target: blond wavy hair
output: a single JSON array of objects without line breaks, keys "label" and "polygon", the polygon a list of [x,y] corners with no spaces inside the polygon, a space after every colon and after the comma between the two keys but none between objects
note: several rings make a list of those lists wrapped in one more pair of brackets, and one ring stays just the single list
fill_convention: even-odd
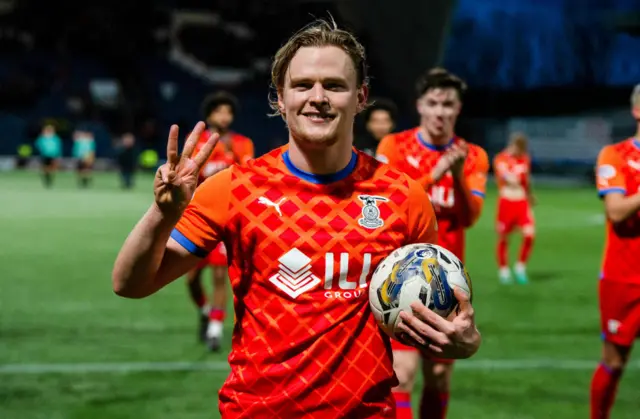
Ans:
[{"label": "blond wavy hair", "polygon": [[299,49],[306,47],[320,47],[333,46],[341,49],[348,54],[352,61],[356,70],[357,84],[359,88],[369,83],[366,60],[365,49],[352,33],[339,28],[332,17],[328,20],[319,19],[306,26],[292,36],[277,52],[274,57],[271,68],[271,90],[269,94],[269,104],[273,111],[272,116],[282,115],[278,103],[278,92],[283,91],[286,73],[293,58]]}]

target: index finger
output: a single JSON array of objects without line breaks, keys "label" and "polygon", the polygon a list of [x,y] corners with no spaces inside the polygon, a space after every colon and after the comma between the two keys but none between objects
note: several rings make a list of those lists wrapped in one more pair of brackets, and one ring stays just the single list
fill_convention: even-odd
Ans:
[{"label": "index finger", "polygon": [[415,316],[435,329],[440,332],[445,332],[449,327],[450,321],[444,318],[428,308],[424,305],[420,303],[412,303],[410,306]]},{"label": "index finger", "polygon": [[465,291],[461,288],[456,286],[454,289],[454,295],[458,301],[460,311],[465,312],[471,315],[473,314],[473,310],[470,299],[470,295]]},{"label": "index finger", "polygon": [[170,128],[167,144],[167,160],[171,169],[175,168],[178,162],[178,138],[179,130],[178,126],[174,124]]},{"label": "index finger", "polygon": [[220,135],[217,133],[213,133],[209,138],[205,144],[199,151],[198,153],[193,159],[199,168],[201,168],[209,158],[212,153],[214,148],[219,140]]}]

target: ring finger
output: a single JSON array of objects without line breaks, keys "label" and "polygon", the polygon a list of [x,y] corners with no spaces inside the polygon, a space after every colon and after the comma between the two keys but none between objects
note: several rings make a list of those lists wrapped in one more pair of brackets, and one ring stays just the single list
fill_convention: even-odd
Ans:
[{"label": "ring finger", "polygon": [[403,340],[408,341],[413,344],[416,344],[420,346],[426,346],[427,342],[419,335],[413,330],[403,322],[401,322],[395,327],[400,330]]}]

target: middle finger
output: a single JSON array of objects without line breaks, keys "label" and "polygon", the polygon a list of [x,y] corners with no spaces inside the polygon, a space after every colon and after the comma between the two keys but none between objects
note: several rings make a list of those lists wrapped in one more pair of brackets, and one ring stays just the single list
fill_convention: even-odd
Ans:
[{"label": "middle finger", "polygon": [[412,314],[402,311],[400,315],[404,325],[424,339],[440,345],[445,345],[449,343],[448,337],[443,333],[437,330],[428,324],[424,322]]}]

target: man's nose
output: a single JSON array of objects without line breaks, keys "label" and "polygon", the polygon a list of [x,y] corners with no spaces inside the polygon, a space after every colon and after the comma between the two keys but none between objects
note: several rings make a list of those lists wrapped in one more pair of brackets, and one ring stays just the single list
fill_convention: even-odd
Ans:
[{"label": "man's nose", "polygon": [[312,89],[311,90],[311,96],[310,100],[312,103],[321,104],[326,103],[327,101],[326,93],[324,88],[321,83],[315,83]]},{"label": "man's nose", "polygon": [[434,108],[434,114],[437,116],[443,116],[444,114],[444,107],[441,105],[436,105]]}]

